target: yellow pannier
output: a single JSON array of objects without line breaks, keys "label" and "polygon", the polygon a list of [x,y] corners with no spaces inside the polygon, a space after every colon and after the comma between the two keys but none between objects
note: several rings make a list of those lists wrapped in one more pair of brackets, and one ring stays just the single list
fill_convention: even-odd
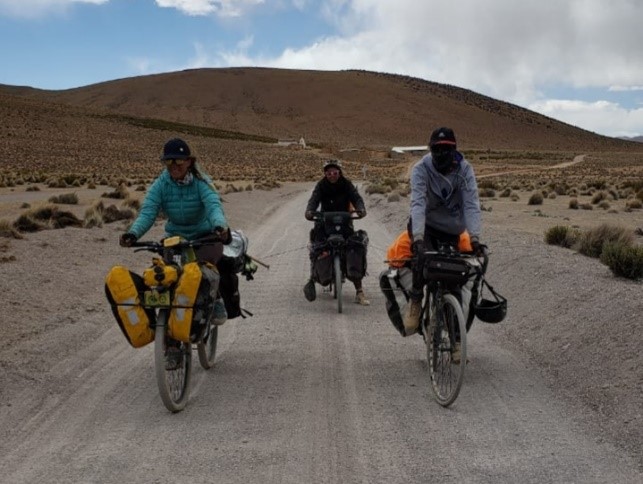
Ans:
[{"label": "yellow pannier", "polygon": [[105,287],[106,295],[117,323],[128,341],[135,348],[140,348],[154,340],[154,332],[152,326],[155,321],[154,312],[141,306],[140,293],[145,290],[145,285],[142,277],[130,271],[125,266],[114,266],[107,275],[105,281]]},{"label": "yellow pannier", "polygon": [[176,340],[188,343],[190,339],[191,328],[193,320],[194,307],[202,278],[202,272],[197,262],[192,262],[184,264],[178,283],[175,288],[173,301],[168,324],[168,330],[169,336]]}]

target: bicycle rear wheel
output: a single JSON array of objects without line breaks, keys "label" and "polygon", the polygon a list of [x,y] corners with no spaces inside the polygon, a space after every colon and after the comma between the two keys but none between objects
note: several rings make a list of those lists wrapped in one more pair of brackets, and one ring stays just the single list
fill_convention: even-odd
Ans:
[{"label": "bicycle rear wheel", "polygon": [[214,325],[210,323],[210,329],[207,337],[197,343],[197,349],[199,361],[202,367],[207,370],[214,366],[218,336],[218,325]]},{"label": "bicycle rear wheel", "polygon": [[[447,407],[455,401],[460,391],[463,382],[466,363],[466,323],[459,303],[456,297],[451,294],[445,294],[439,306],[435,309],[429,322],[427,334],[425,338],[427,346],[427,354],[431,384],[434,395],[440,405]],[[453,354],[457,339],[460,344],[460,361],[454,361]]]},{"label": "bicycle rear wheel", "polygon": [[340,255],[336,254],[333,261],[334,267],[334,286],[338,307],[338,312],[342,313],[343,308],[342,297],[342,276]]},{"label": "bicycle rear wheel", "polygon": [[183,410],[188,400],[192,365],[191,360],[191,344],[173,340],[167,334],[167,322],[169,313],[166,309],[158,313],[155,334],[155,370],[158,388],[162,400],[167,409],[174,413]]}]

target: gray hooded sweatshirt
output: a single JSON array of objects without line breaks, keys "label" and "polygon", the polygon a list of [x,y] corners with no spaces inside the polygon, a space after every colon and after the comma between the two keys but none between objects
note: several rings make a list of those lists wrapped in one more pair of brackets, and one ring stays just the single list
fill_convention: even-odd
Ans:
[{"label": "gray hooded sweatshirt", "polygon": [[481,230],[481,214],[477,184],[472,166],[468,162],[461,153],[456,152],[457,168],[447,175],[440,174],[435,168],[430,154],[425,155],[421,160],[414,165],[411,176],[411,206],[410,211],[413,234],[413,242],[424,238],[425,226],[452,235],[458,235],[466,229],[471,236],[479,237]]}]

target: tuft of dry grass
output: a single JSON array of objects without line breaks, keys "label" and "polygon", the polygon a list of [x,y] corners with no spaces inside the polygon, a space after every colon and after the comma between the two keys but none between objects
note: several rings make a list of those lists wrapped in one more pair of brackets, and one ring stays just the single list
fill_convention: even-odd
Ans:
[{"label": "tuft of dry grass", "polygon": [[10,222],[5,219],[0,219],[0,237],[7,238],[21,239],[24,237],[20,233]]},{"label": "tuft of dry grass", "polygon": [[607,243],[616,243],[630,246],[633,245],[634,239],[632,231],[625,227],[609,224],[601,224],[601,225],[583,232],[578,239],[573,248],[583,255],[596,258],[600,257],[603,250],[603,246]]}]

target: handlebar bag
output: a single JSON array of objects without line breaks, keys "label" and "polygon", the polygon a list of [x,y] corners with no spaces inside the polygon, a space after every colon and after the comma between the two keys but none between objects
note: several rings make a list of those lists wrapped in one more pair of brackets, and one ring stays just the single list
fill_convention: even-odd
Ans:
[{"label": "handlebar bag", "polygon": [[464,259],[453,258],[442,256],[432,256],[425,263],[423,271],[423,276],[426,281],[438,281],[450,286],[460,286],[466,283],[469,278],[474,274],[472,267]]},{"label": "handlebar bag", "polygon": [[154,340],[154,333],[155,315],[154,310],[144,308],[141,304],[140,294],[147,289],[142,277],[130,271],[125,266],[113,266],[105,278],[105,292],[118,325],[125,337],[132,347],[139,348],[146,345]]}]

